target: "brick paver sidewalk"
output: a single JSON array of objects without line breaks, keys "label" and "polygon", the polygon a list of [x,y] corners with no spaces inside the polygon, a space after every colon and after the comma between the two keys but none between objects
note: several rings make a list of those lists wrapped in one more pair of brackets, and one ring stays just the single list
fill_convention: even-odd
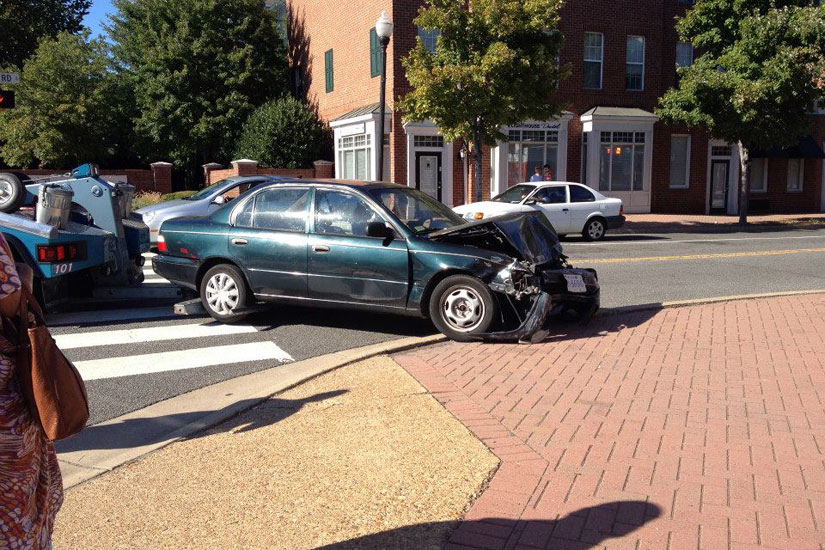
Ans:
[{"label": "brick paver sidewalk", "polygon": [[742,550],[758,548],[793,550],[825,549],[825,294],[721,303],[597,319],[587,328],[559,326],[570,333],[533,346],[451,343],[395,355],[396,359],[500,457],[502,464],[484,493],[451,538],[450,549],[686,549]]}]

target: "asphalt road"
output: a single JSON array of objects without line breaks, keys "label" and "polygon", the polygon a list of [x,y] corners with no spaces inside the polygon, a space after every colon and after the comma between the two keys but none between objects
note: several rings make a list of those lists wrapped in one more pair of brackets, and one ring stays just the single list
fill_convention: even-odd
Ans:
[{"label": "asphalt road", "polygon": [[[52,318],[53,334],[87,380],[92,412],[91,424],[104,421],[159,401],[214,383],[282,364],[404,336],[429,334],[435,331],[428,322],[409,318],[336,310],[315,310],[280,306],[253,316],[247,323],[231,326],[214,324],[207,318],[173,317],[168,306],[62,314]],[[750,232],[676,233],[653,235],[609,235],[603,243],[591,244],[572,237],[562,243],[573,265],[597,268],[602,286],[602,306],[606,308],[680,300],[783,291],[825,289],[825,228],[813,230],[762,230]],[[156,291],[166,285],[155,277],[147,286]]]},{"label": "asphalt road", "polygon": [[569,238],[563,242],[564,251],[574,266],[596,268],[602,288],[602,307],[613,307],[705,298],[788,291],[825,289],[825,229],[803,230],[790,228],[736,232],[722,231],[717,234],[673,233],[654,235],[608,235],[603,243],[585,243],[581,239]]}]

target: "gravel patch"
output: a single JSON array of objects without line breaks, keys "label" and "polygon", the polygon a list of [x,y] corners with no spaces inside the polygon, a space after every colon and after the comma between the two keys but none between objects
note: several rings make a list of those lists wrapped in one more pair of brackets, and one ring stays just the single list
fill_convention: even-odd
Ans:
[{"label": "gravel patch", "polygon": [[337,547],[365,548],[361,542],[345,543],[357,538],[397,529],[401,536],[382,539],[382,548],[440,549],[455,520],[460,519],[499,463],[497,458],[389,357],[380,357],[342,368],[283,393],[196,438],[180,442],[69,491],[57,520],[54,548],[115,549],[306,549],[338,543]]}]

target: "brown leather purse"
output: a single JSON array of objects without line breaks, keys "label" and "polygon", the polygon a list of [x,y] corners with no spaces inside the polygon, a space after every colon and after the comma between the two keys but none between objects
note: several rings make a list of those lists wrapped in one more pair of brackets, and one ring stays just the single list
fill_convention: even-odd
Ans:
[{"label": "brown leather purse", "polygon": [[[46,325],[41,308],[26,286],[22,284],[21,291],[16,369],[19,384],[33,417],[39,422],[48,440],[63,440],[79,432],[84,428],[89,417],[88,400],[85,385],[78,371],[57,346]],[[30,322],[30,312],[35,322]]]}]

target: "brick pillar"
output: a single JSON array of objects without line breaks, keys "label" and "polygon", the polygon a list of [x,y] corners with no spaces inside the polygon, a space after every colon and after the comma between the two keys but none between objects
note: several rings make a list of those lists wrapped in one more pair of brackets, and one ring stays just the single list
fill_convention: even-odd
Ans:
[{"label": "brick pillar", "polygon": [[204,177],[205,185],[208,186],[214,183],[211,179],[211,172],[215,170],[222,169],[223,167],[221,164],[212,162],[213,163],[208,163],[203,165],[202,167],[204,171]]},{"label": "brick pillar", "polygon": [[318,179],[330,179],[334,178],[334,163],[330,161],[322,160],[318,160],[313,162],[314,170],[315,170],[314,177]]},{"label": "brick pillar", "polygon": [[241,160],[236,160],[231,163],[234,170],[237,176],[243,176],[258,175],[258,161],[247,159],[239,159]]},{"label": "brick pillar", "polygon": [[149,165],[153,171],[154,191],[164,194],[172,192],[172,164],[167,162],[156,162]]}]

